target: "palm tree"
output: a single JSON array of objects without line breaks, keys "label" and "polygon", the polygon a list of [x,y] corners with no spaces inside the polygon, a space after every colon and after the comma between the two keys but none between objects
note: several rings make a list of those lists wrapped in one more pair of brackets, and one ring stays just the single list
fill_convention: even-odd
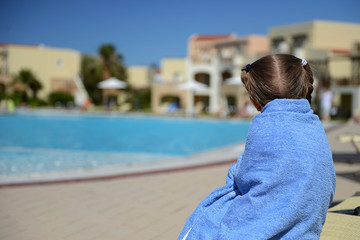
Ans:
[{"label": "palm tree", "polygon": [[34,98],[37,98],[37,92],[43,88],[43,86],[41,83],[31,71],[32,70],[25,69],[21,69],[23,70],[20,70],[19,74],[15,76],[14,80],[14,84],[15,83],[19,82],[23,84],[31,90],[33,99]]},{"label": "palm tree", "polygon": [[34,78],[34,79],[31,80],[28,84],[29,87],[32,93],[32,96],[35,100],[37,97],[37,95],[38,91],[42,89],[43,87],[42,83],[38,81],[38,80]]},{"label": "palm tree", "polygon": [[101,91],[98,89],[97,84],[102,80],[103,76],[103,72],[101,66],[100,60],[99,58],[88,55],[84,55],[82,56],[81,67],[81,75],[84,85],[90,96],[95,104],[97,104],[101,102]]},{"label": "palm tree", "polygon": [[116,53],[116,49],[114,45],[110,44],[104,44],[99,47],[99,53],[103,61],[103,68],[104,66],[103,73],[103,79],[107,79],[111,77],[112,76],[111,71],[113,67],[116,63],[117,58]]},{"label": "palm tree", "polygon": [[104,44],[99,47],[99,55],[100,55],[103,62],[103,73],[102,75],[103,79],[107,79],[111,77],[115,77],[123,81],[127,81],[127,74],[126,69],[124,66],[123,60],[123,56],[120,54],[116,52],[116,49],[114,45],[110,44]]},{"label": "palm tree", "polygon": [[[102,79],[104,80],[113,77],[117,78],[123,81],[127,81],[127,74],[126,69],[123,63],[123,59],[122,55],[117,53],[114,45],[106,43],[107,44],[103,44],[99,47],[98,52],[102,60]],[[128,88],[124,91],[129,91],[130,87],[128,84]]]}]

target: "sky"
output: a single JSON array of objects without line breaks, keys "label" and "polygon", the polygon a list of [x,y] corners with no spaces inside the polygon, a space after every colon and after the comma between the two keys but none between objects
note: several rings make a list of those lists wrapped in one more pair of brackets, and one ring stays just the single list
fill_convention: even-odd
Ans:
[{"label": "sky", "polygon": [[192,34],[223,34],[234,33],[240,36],[255,34],[267,35],[269,28],[279,26],[316,20],[324,20],[360,23],[360,0],[300,0],[294,1],[286,0],[258,1],[226,0],[152,0],[116,0],[63,0],[59,1],[49,0],[0,0],[0,43],[42,44],[48,47],[65,48],[73,49],[85,54],[97,55],[99,46],[105,43],[112,43],[116,48],[117,52],[123,55],[125,65],[148,65],[155,64],[160,65],[162,57],[187,57],[187,41]]}]

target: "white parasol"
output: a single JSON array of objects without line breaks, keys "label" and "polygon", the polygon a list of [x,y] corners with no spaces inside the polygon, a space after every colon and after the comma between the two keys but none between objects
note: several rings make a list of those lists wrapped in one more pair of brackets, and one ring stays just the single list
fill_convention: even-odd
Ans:
[{"label": "white parasol", "polygon": [[192,82],[188,82],[181,84],[180,84],[176,87],[181,90],[199,91],[200,91],[209,89],[207,88],[209,87],[205,84],[193,81]]},{"label": "white parasol", "polygon": [[127,83],[116,78],[113,77],[106,80],[99,82],[97,86],[101,89],[123,89],[127,87]]},{"label": "white parasol", "polygon": [[235,77],[229,78],[225,80],[225,84],[230,85],[243,85],[242,80],[241,82],[241,77],[239,76],[240,77]]}]

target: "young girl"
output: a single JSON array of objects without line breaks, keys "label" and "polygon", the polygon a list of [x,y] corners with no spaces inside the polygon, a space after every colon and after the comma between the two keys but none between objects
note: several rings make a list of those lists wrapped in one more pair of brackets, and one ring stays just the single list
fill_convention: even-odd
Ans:
[{"label": "young girl", "polygon": [[238,160],[229,170],[226,181],[226,185],[217,189],[201,202],[186,223],[180,235],[178,240],[208,239],[319,239],[326,216],[328,207],[332,200],[335,189],[335,175],[332,158],[332,154],[322,125],[319,119],[310,108],[313,78],[313,74],[307,61],[285,53],[263,57],[242,70],[242,80],[249,94],[251,102],[261,113],[254,117],[246,140],[245,151],[239,156]]}]

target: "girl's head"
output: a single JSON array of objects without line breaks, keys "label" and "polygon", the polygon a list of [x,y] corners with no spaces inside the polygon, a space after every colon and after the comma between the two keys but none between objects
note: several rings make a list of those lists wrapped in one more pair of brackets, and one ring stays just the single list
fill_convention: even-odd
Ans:
[{"label": "girl's head", "polygon": [[242,70],[242,82],[243,82],[252,102],[259,111],[269,102],[275,99],[281,98],[296,99],[306,98],[311,104],[311,94],[313,90],[313,75],[310,67],[308,63],[292,55],[286,54],[278,54],[266,56],[256,61]]}]

